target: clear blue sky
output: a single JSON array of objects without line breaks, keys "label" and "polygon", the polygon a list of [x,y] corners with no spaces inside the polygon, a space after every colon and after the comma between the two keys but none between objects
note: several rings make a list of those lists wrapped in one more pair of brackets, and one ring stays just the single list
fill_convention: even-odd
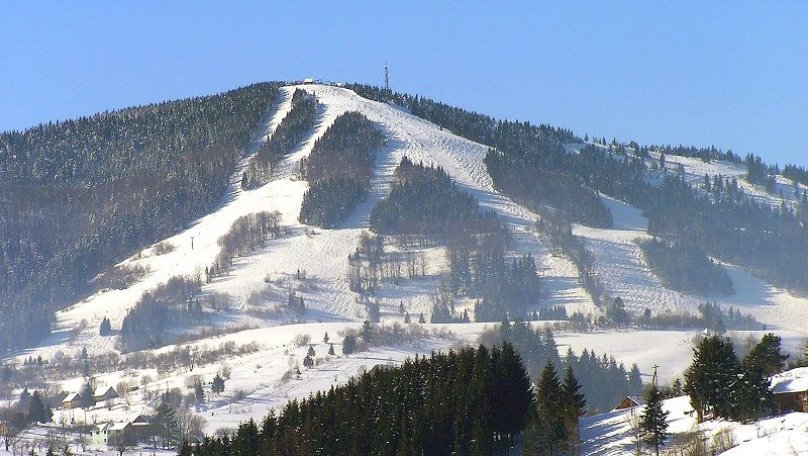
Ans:
[{"label": "clear blue sky", "polygon": [[216,92],[259,81],[311,77],[382,84],[385,59],[391,68],[391,86],[396,90],[426,95],[448,103],[500,117],[564,126],[578,133],[649,143],[710,145],[762,155],[767,162],[808,164],[808,3],[748,2],[418,2],[367,1],[357,2],[154,2],[24,2],[4,2],[0,30],[0,130],[19,129],[43,122],[133,105]]}]

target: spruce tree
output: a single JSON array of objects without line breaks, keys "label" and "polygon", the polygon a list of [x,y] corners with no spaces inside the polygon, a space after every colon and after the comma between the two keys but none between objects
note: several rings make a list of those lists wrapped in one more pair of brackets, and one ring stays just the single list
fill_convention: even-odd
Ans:
[{"label": "spruce tree", "polygon": [[349,334],[345,336],[343,340],[342,351],[344,355],[349,355],[355,352],[356,346],[356,340],[355,336]]},{"label": "spruce tree", "polygon": [[563,417],[563,406],[561,401],[562,393],[559,380],[552,362],[548,361],[543,369],[537,385],[536,399],[537,411],[537,419],[539,434],[539,446],[541,454],[552,456],[558,454],[561,444],[566,439]]},{"label": "spruce tree", "polygon": [[657,456],[659,455],[659,448],[664,444],[668,434],[667,432],[668,426],[667,420],[668,412],[663,409],[662,397],[656,385],[652,383],[645,397],[646,402],[640,422],[643,433],[643,441],[650,447],[654,449]]},{"label": "spruce tree", "polygon": [[568,366],[566,369],[565,376],[562,386],[562,403],[563,417],[567,442],[568,453],[572,455],[579,454],[580,447],[579,426],[579,419],[585,414],[586,401],[583,394],[580,392],[581,386],[578,382],[574,374],[572,367]]},{"label": "spruce tree", "polygon": [[781,352],[781,338],[771,333],[767,333],[761,340],[745,357],[743,363],[745,368],[752,368],[753,366],[760,369],[767,376],[771,376],[781,372],[785,367],[786,360],[789,356]]},{"label": "spruce tree", "polygon": [[212,387],[211,385],[212,392],[216,394],[220,394],[224,391],[225,387],[225,382],[224,378],[222,378],[220,374],[217,373],[212,382]]}]

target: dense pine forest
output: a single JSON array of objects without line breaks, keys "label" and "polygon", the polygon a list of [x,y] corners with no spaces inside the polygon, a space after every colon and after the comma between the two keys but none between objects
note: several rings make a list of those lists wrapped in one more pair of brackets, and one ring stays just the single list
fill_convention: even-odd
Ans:
[{"label": "dense pine forest", "polygon": [[698,247],[693,246],[686,242],[670,244],[655,239],[639,242],[648,264],[662,280],[664,287],[687,293],[705,296],[724,295],[730,295],[734,293],[733,285],[724,268],[705,255]]},{"label": "dense pine forest", "polygon": [[[523,428],[532,400],[531,384],[520,357],[508,343],[498,348],[466,348],[407,361],[396,367],[378,367],[326,392],[319,392],[302,401],[292,400],[277,414],[271,412],[260,425],[253,422],[243,423],[232,437],[207,438],[193,449],[194,454],[202,456],[250,455],[489,455],[508,446]],[[192,449],[186,446],[179,454],[187,454]]]},{"label": "dense pine forest", "polygon": [[248,169],[242,177],[242,188],[253,188],[268,182],[272,173],[280,161],[294,150],[301,142],[307,133],[313,128],[317,115],[318,104],[315,96],[301,89],[296,89],[292,95],[290,111],[281,121],[267,141],[263,143],[251,160]]},{"label": "dense pine forest", "polygon": [[48,334],[52,312],[92,290],[95,276],[138,249],[164,238],[215,207],[221,200],[241,152],[277,97],[279,83],[262,83],[216,95],[138,107],[60,122],[43,124],[24,131],[13,131],[0,134],[0,241],[0,332],[0,349],[19,347],[37,340]]},{"label": "dense pine forest", "polygon": [[332,228],[349,216],[358,204],[367,197],[373,172],[373,166],[376,152],[385,144],[385,137],[374,124],[358,112],[350,112],[339,116],[323,135],[315,144],[309,156],[301,162],[302,175],[309,181],[310,187],[304,196],[299,218],[301,222],[328,228]]},{"label": "dense pine forest", "polygon": [[521,321],[503,321],[501,325],[484,333],[481,337],[481,342],[488,346],[500,345],[504,343],[512,344],[520,355],[534,384],[538,383],[545,367],[549,362],[560,372],[570,367],[581,384],[581,391],[586,397],[587,407],[584,413],[590,415],[611,411],[626,395],[640,395],[643,391],[643,384],[638,367],[634,364],[628,369],[624,365],[605,353],[599,356],[594,350],[584,349],[578,356],[568,349],[564,357],[560,356],[553,333],[549,329],[535,328],[529,323]]}]

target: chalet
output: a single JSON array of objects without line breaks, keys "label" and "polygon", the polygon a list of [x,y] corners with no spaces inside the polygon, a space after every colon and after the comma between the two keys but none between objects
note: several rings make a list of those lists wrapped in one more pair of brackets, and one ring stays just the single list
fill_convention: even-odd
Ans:
[{"label": "chalet", "polygon": [[110,399],[118,398],[119,396],[118,392],[114,388],[110,387],[98,387],[94,392],[94,399],[96,403],[100,403]]},{"label": "chalet", "polygon": [[135,419],[131,421],[131,425],[134,432],[138,441],[147,440],[151,435],[152,426],[152,422],[151,417],[143,415],[138,415]]},{"label": "chalet", "polygon": [[308,85],[315,84],[315,79],[313,78],[306,78],[303,80],[303,84]]},{"label": "chalet", "polygon": [[613,410],[615,411],[620,410],[630,409],[632,408],[644,406],[644,401],[641,397],[637,396],[627,396],[622,400],[621,400]]},{"label": "chalet", "polygon": [[60,406],[64,409],[79,408],[82,406],[82,397],[80,393],[68,393],[63,399]]},{"label": "chalet", "polygon": [[772,378],[773,408],[775,413],[795,412],[808,412],[808,368],[798,368],[780,374]]}]

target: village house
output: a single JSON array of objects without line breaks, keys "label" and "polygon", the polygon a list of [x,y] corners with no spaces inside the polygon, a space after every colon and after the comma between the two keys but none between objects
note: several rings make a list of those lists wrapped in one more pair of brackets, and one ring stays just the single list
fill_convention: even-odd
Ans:
[{"label": "village house", "polygon": [[644,406],[645,402],[641,397],[637,396],[627,396],[622,400],[618,404],[613,410],[613,411],[629,409]]},{"label": "village house", "polygon": [[97,387],[94,393],[94,399],[96,403],[100,403],[110,399],[118,398],[119,396],[118,392],[114,388],[110,387]]},{"label": "village house", "polygon": [[798,412],[808,412],[808,368],[798,368],[780,374],[772,378],[773,410],[775,413]]},{"label": "village house", "polygon": [[80,393],[68,393],[64,398],[61,403],[61,407],[64,409],[80,408],[82,405],[82,398]]}]

